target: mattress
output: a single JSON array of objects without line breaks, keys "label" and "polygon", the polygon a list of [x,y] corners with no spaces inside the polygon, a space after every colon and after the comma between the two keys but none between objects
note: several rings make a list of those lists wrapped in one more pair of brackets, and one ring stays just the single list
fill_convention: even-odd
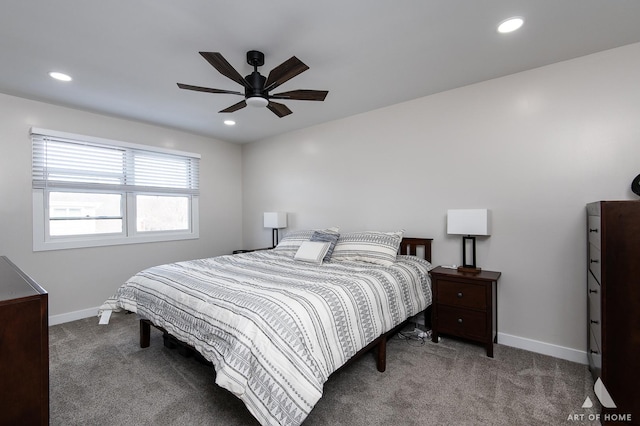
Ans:
[{"label": "mattress", "polygon": [[130,278],[102,308],[135,312],[194,348],[215,366],[217,384],[239,397],[262,425],[300,425],[322,396],[323,385],[330,375],[361,349],[381,335],[427,308],[432,301],[428,272],[432,267],[427,261],[413,256],[399,256],[390,267],[355,261],[334,261],[317,264],[301,262],[272,250],[173,263],[149,268]]}]

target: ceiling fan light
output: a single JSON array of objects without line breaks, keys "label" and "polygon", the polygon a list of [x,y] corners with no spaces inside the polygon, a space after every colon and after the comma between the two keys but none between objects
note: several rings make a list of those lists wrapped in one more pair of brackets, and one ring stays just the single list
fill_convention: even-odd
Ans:
[{"label": "ceiling fan light", "polygon": [[258,96],[254,96],[246,99],[246,104],[253,107],[266,107],[269,103],[269,101],[265,98]]}]

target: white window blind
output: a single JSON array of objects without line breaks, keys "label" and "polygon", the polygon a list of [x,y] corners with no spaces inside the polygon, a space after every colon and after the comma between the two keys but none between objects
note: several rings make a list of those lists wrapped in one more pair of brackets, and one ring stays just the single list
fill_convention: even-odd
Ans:
[{"label": "white window blind", "polygon": [[197,195],[199,191],[199,155],[132,144],[128,143],[62,133],[33,128],[31,132],[32,140],[32,180],[34,189],[60,188],[84,190],[99,190],[174,193]]},{"label": "white window blind", "polygon": [[192,239],[199,238],[199,154],[61,132],[32,128],[33,246],[35,251]]}]

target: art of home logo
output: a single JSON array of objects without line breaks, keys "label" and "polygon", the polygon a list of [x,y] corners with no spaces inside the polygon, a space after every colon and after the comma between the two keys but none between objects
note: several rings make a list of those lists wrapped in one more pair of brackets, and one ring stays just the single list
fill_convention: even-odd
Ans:
[{"label": "art of home logo", "polygon": [[[631,422],[632,418],[630,413],[626,414],[612,413],[604,413],[602,416],[598,413],[592,413],[585,415],[584,413],[580,414],[573,413],[568,416],[567,420],[577,420],[581,421],[588,420],[592,421],[597,420],[601,420],[609,422],[615,421],[626,422]],[[594,392],[601,405],[606,408],[617,408],[617,407],[611,396],[600,378],[598,378],[594,385]],[[587,396],[581,408],[593,408],[593,401]]]},{"label": "art of home logo", "polygon": [[[609,393],[599,377],[594,384],[594,393],[604,408],[609,408],[618,408],[617,407]],[[591,408],[593,405],[593,403],[589,397],[587,396],[584,403],[583,402],[582,408]]]}]

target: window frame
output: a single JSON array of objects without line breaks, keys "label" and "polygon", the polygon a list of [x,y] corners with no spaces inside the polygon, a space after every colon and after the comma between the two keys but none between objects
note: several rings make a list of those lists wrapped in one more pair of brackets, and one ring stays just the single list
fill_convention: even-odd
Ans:
[{"label": "window frame", "polygon": [[[40,251],[107,246],[195,239],[199,239],[199,192],[197,188],[183,191],[175,188],[139,188],[123,186],[116,189],[107,187],[103,190],[96,188],[78,188],[75,182],[66,187],[58,182],[56,186],[40,188],[34,184],[32,188],[33,223],[33,251]],[[121,207],[123,218],[123,229],[121,233],[84,234],[65,236],[51,236],[49,232],[50,213],[49,192],[94,193],[105,193],[122,194]],[[137,232],[136,195],[180,196],[188,198],[188,230],[147,231]],[[42,136],[81,142],[95,143],[111,147],[131,149],[159,155],[172,155],[200,160],[199,154],[125,142],[36,128],[31,128],[31,136]]]}]

